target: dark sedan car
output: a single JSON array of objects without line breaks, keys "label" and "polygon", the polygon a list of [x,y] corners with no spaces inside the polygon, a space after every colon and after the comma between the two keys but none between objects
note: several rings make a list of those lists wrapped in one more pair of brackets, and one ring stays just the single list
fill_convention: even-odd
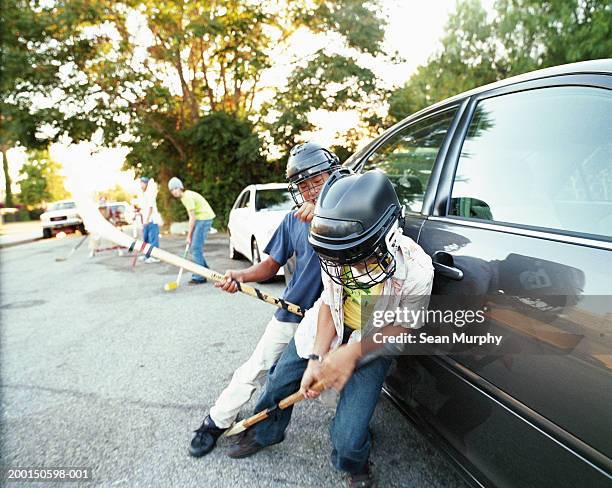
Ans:
[{"label": "dark sedan car", "polygon": [[351,157],[346,164],[359,171],[380,168],[390,177],[406,210],[405,233],[419,243],[434,261],[435,279],[430,309],[440,308],[440,297],[481,304],[487,313],[482,329],[503,335],[503,348],[483,353],[458,347],[444,354],[402,355],[386,382],[385,391],[404,413],[430,436],[476,486],[523,487],[611,487],[612,479],[612,60],[596,60],[537,71],[476,89],[444,101],[408,117]]}]

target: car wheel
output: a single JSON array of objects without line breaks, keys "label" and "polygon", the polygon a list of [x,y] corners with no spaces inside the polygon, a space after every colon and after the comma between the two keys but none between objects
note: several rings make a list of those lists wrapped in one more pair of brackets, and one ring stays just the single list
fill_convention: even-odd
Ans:
[{"label": "car wheel", "polygon": [[261,258],[259,250],[256,239],[253,236],[252,241],[252,262],[253,264],[257,264],[261,262]]},{"label": "car wheel", "polygon": [[46,239],[51,238],[52,236],[52,232],[50,228],[44,228],[43,231],[43,238]]}]

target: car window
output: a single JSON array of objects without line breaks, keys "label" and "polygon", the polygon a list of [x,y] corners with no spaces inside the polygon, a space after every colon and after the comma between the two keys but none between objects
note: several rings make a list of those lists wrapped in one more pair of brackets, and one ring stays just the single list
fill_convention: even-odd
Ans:
[{"label": "car window", "polygon": [[363,171],[377,168],[385,172],[393,183],[400,200],[410,210],[417,212],[422,210],[423,199],[435,160],[458,107],[454,107],[414,123],[400,131],[383,144],[369,157],[364,166]]},{"label": "car window", "polygon": [[478,103],[463,145],[454,181],[449,214],[461,217],[540,227],[557,230],[608,236],[612,236],[612,91],[593,87],[552,87],[501,96],[484,100]]},{"label": "car window", "polygon": [[237,201],[234,208],[238,209],[239,208],[244,208],[248,206],[249,205],[247,205],[250,199],[250,191],[244,191]]},{"label": "car window", "polygon": [[257,190],[255,196],[255,211],[270,211],[289,210],[294,206],[294,202],[288,190],[286,189],[265,189],[261,190]]},{"label": "car window", "polygon": [[76,203],[74,202],[59,202],[51,205],[50,208],[51,211],[62,210],[71,209],[76,208]]},{"label": "car window", "polygon": [[236,200],[234,204],[233,209],[237,209],[240,208],[240,205],[242,201],[243,195],[243,193],[241,193]]},{"label": "car window", "polygon": [[242,207],[245,208],[250,208],[251,206],[251,191],[249,190],[247,191],[246,191],[244,196],[243,198]]}]

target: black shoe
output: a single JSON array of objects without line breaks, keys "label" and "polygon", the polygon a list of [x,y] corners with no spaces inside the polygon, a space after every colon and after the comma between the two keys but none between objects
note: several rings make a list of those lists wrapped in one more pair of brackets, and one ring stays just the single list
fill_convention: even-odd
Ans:
[{"label": "black shoe", "polygon": [[194,431],[196,434],[192,440],[189,449],[190,455],[194,457],[201,457],[212,451],[216,444],[217,439],[228,429],[217,427],[209,414],[204,420],[202,424],[198,429]]},{"label": "black shoe", "polygon": [[187,284],[191,286],[195,285],[199,285],[204,284],[208,281],[206,279],[202,280],[199,280],[191,279]]},{"label": "black shoe", "polygon": [[248,457],[256,453],[266,447],[258,443],[255,439],[255,429],[249,429],[242,434],[240,439],[237,444],[231,446],[227,456],[237,459]]},{"label": "black shoe", "polygon": [[358,474],[349,474],[348,478],[348,482],[349,488],[372,488],[375,486],[374,479],[371,472],[370,466],[368,465],[365,472]]}]

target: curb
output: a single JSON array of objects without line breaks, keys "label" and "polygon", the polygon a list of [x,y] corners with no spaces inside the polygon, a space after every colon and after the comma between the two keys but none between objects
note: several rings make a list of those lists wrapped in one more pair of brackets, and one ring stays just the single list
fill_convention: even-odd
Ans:
[{"label": "curb", "polygon": [[0,249],[13,247],[19,245],[26,244],[38,241],[44,239],[41,237],[35,237],[37,238],[33,238],[25,240],[14,242],[2,244],[0,244]]}]

